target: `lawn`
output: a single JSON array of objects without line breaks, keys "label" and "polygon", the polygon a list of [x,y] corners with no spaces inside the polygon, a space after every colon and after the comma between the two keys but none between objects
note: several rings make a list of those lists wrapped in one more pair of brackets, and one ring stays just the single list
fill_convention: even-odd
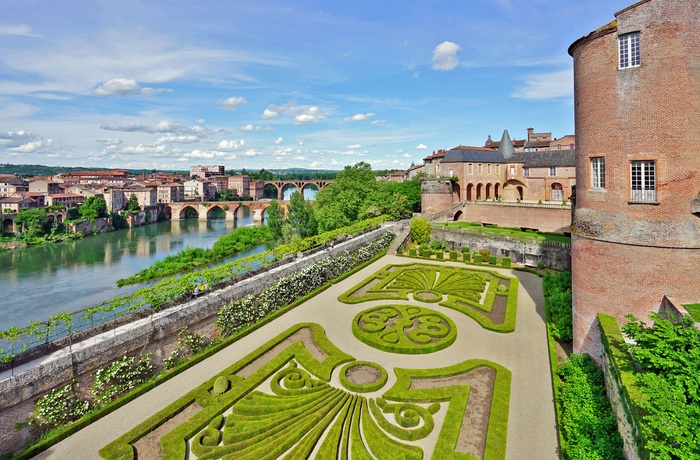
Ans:
[{"label": "lawn", "polygon": [[481,223],[469,222],[450,222],[448,223],[434,223],[433,226],[441,228],[454,229],[466,229],[473,232],[503,235],[518,238],[522,238],[535,239],[539,241],[548,241],[566,243],[571,243],[570,237],[560,233],[528,231],[523,231],[518,228],[512,227],[500,227],[487,224],[483,227]]},{"label": "lawn", "polygon": [[700,303],[697,303],[693,304],[688,304],[682,306],[688,311],[694,321],[696,322],[700,322]]}]

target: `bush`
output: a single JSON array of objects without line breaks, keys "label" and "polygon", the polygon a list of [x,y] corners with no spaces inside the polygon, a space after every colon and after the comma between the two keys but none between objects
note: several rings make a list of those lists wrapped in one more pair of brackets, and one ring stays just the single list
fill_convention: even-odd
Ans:
[{"label": "bush", "polygon": [[98,404],[104,404],[112,400],[121,395],[126,393],[139,386],[153,373],[154,368],[150,361],[153,353],[148,353],[136,361],[134,357],[125,356],[104,368],[99,369],[95,374],[95,378],[92,392]]},{"label": "bush", "polygon": [[54,389],[44,396],[38,399],[32,416],[29,421],[29,424],[37,424],[42,427],[47,428],[54,428],[71,422],[79,419],[90,409],[90,405],[89,401],[78,397],[74,387],[75,383],[71,383],[59,389]]},{"label": "bush", "polygon": [[497,263],[497,257],[495,256],[489,256],[489,264],[492,265],[496,265]]},{"label": "bush", "polygon": [[213,390],[213,394],[220,395],[224,393],[229,390],[230,384],[229,380],[224,376],[218,376],[214,383]]},{"label": "bush", "polygon": [[506,256],[502,260],[502,266],[505,267],[511,267],[511,258]]},{"label": "bush", "polygon": [[461,252],[464,254],[469,254],[470,252],[470,248],[467,246],[462,246],[461,248]]},{"label": "bush", "polygon": [[476,253],[475,253],[473,257],[473,262],[476,264],[481,264],[482,262],[482,257],[480,254]]},{"label": "bush", "polygon": [[415,248],[411,248],[410,250],[409,248],[409,256],[415,257],[417,254],[417,252]]},{"label": "bush", "polygon": [[618,431],[616,419],[605,392],[605,384],[602,372],[588,355],[575,355],[570,356],[570,361],[562,365],[559,370],[559,376],[562,381],[559,394],[560,413],[559,418],[560,428],[565,441],[562,446],[563,458],[568,459],[622,459],[622,440]]},{"label": "bush", "polygon": [[482,257],[485,260],[489,258],[491,254],[491,251],[488,249],[480,249],[478,252]]},{"label": "bush", "polygon": [[548,326],[553,336],[561,341],[568,342],[572,341],[573,334],[572,327],[572,305],[571,276],[571,272],[561,272],[559,273],[545,273],[543,280],[543,289],[545,297],[548,302],[549,311]]},{"label": "bush", "polygon": [[471,256],[470,252],[466,251],[468,252],[463,252],[463,258],[464,262],[470,262],[471,260]]},{"label": "bush", "polygon": [[435,254],[437,260],[444,260],[444,252],[440,251],[437,251],[433,254]]},{"label": "bush", "polygon": [[431,231],[431,227],[429,222],[427,218],[421,217],[417,217],[412,220],[410,224],[410,231],[412,236],[412,240],[417,244],[426,244],[430,242]]},{"label": "bush", "polygon": [[458,258],[459,253],[456,251],[450,251],[450,255],[449,256],[450,260],[457,260]]}]

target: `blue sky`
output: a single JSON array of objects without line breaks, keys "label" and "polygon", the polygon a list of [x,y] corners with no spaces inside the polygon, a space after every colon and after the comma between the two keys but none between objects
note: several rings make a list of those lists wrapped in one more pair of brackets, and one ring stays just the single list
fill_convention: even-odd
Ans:
[{"label": "blue sky", "polygon": [[223,164],[229,169],[336,168],[366,160],[376,169],[393,168],[404,169],[438,149],[466,145],[483,145],[489,133],[497,141],[506,127],[513,138],[524,138],[528,127],[558,136],[574,133],[572,63],[566,49],[575,40],[614,19],[615,12],[631,4],[633,0],[428,0],[420,1],[206,0],[90,1],[4,0],[0,25],[0,163],[34,163],[63,166],[186,169],[193,164]]}]

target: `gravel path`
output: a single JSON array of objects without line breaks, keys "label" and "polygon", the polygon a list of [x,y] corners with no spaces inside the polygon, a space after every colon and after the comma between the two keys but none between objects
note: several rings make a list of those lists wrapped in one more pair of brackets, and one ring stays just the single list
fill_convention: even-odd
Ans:
[{"label": "gravel path", "polygon": [[[411,263],[411,259],[388,255],[371,265],[218,353],[87,427],[36,457],[42,459],[99,459],[98,450],[212,376],[259,347],[263,343],[299,322],[314,322],[323,326],[329,339],[340,349],[360,360],[376,362],[389,372],[388,389],[395,381],[393,367],[422,368],[433,368],[451,365],[473,358],[487,359],[508,368],[512,373],[512,382],[506,459],[558,459],[558,445],[547,347],[542,288],[540,279],[532,274],[501,269],[494,269],[506,275],[517,277],[520,281],[516,330],[509,334],[499,334],[485,330],[470,318],[453,310],[432,303],[429,307],[448,316],[455,322],[458,331],[456,343],[443,350],[425,355],[398,355],[379,351],[360,342],[353,336],[350,325],[353,318],[358,312],[383,303],[399,304],[403,301],[379,301],[348,305],[338,302],[337,297],[385,265]],[[465,267],[462,263],[444,262],[444,264]]]}]

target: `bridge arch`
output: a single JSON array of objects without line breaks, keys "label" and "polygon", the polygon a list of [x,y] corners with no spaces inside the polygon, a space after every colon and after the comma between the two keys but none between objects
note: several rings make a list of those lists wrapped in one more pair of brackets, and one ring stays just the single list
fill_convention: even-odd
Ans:
[{"label": "bridge arch", "polygon": [[5,233],[11,233],[15,232],[15,224],[14,219],[7,217],[3,219],[2,224],[2,232]]},{"label": "bridge arch", "polygon": [[218,219],[225,218],[226,216],[226,212],[224,208],[222,206],[218,205],[213,205],[207,208],[206,217],[207,220],[214,219]]},{"label": "bridge arch", "polygon": [[187,205],[183,207],[180,209],[179,220],[183,220],[195,218],[199,219],[199,213],[198,209],[191,205]]}]

